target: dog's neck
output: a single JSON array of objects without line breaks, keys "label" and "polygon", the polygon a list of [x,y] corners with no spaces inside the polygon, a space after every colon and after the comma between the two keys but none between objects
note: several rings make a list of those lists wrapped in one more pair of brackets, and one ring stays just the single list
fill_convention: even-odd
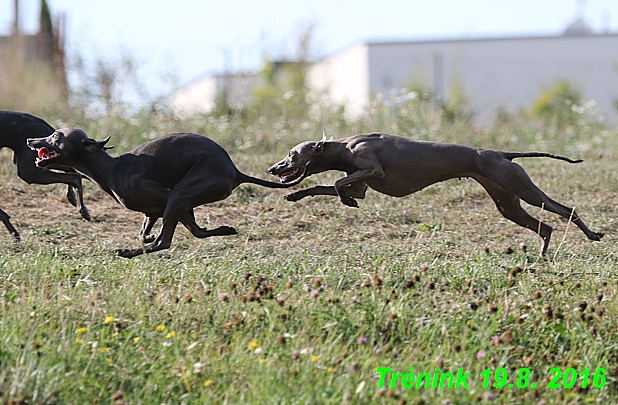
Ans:
[{"label": "dog's neck", "polygon": [[112,190],[113,188],[113,183],[111,180],[113,177],[112,172],[114,165],[115,158],[111,156],[104,150],[98,150],[93,153],[89,153],[75,168],[101,187],[106,192],[116,198]]},{"label": "dog's neck", "polygon": [[311,161],[308,170],[308,175],[315,174],[331,170],[343,171],[350,174],[356,171],[358,167],[354,166],[352,156],[345,144],[334,141],[327,141],[322,146],[322,151],[317,153]]}]

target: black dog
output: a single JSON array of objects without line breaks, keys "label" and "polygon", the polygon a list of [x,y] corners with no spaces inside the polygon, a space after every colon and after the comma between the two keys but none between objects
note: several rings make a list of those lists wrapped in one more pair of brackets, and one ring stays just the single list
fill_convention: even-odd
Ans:
[{"label": "black dog", "polygon": [[[54,128],[42,119],[26,113],[10,111],[0,111],[0,149],[6,147],[13,149],[13,161],[17,168],[18,176],[29,184],[44,184],[63,183],[68,185],[67,198],[71,204],[78,207],[83,219],[90,220],[90,215],[83,202],[82,181],[82,176],[71,168],[53,166],[49,168],[62,170],[66,173],[60,173],[35,165],[36,152],[31,150],[26,144],[26,138],[46,136],[54,132]],[[19,241],[20,237],[18,232],[9,221],[10,216],[0,209],[0,219],[12,235]],[[75,192],[77,190],[77,198]]]},{"label": "black dog", "polygon": [[[222,200],[228,197],[236,187],[243,183],[251,183],[271,188],[285,188],[295,185],[303,179],[285,184],[275,183],[248,176],[238,171],[226,151],[215,142],[201,135],[185,133],[174,133],[141,145],[127,153],[115,158],[105,151],[108,140],[98,141],[91,139],[81,130],[74,128],[59,129],[47,138],[27,139],[28,147],[38,151],[37,165],[43,167],[50,165],[61,165],[75,168],[93,181],[125,207],[144,214],[144,221],[139,235],[144,243],[151,243],[143,248],[117,250],[120,256],[131,257],[169,248],[178,222],[182,223],[195,237],[202,238],[213,236],[237,234],[233,227],[223,226],[210,230],[198,226],[195,221],[193,209],[198,206]],[[158,218],[162,218],[162,227],[156,236],[149,234]]]}]

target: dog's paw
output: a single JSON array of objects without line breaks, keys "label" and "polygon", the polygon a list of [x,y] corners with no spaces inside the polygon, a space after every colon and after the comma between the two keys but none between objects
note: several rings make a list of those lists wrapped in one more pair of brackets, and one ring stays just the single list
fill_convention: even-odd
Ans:
[{"label": "dog's paw", "polygon": [[221,232],[221,235],[233,235],[238,234],[238,232],[234,227],[226,226],[222,226],[217,229]]},{"label": "dog's paw", "polygon": [[296,192],[285,195],[284,198],[285,200],[293,202],[298,201],[303,198]]},{"label": "dog's paw", "polygon": [[589,239],[593,241],[600,241],[601,239],[604,235],[604,233],[600,232],[593,232]]},{"label": "dog's paw", "polygon": [[145,244],[152,243],[156,239],[156,235],[147,235],[142,238],[142,242]]},{"label": "dog's paw", "polygon": [[350,207],[357,208],[359,207],[358,204],[355,199],[354,199],[350,197],[342,197],[341,200],[341,202],[345,205]]},{"label": "dog's paw", "polygon": [[75,207],[77,207],[77,198],[75,192],[73,188],[69,186],[67,191],[67,195],[66,196],[69,203]]},{"label": "dog's paw", "polygon": [[115,252],[120,256],[126,258],[130,258],[138,256],[144,253],[142,248],[138,248],[136,249],[116,249]]},{"label": "dog's paw", "polygon": [[91,216],[88,209],[85,207],[81,207],[83,208],[79,211],[83,219],[84,219],[87,221],[91,221]]}]

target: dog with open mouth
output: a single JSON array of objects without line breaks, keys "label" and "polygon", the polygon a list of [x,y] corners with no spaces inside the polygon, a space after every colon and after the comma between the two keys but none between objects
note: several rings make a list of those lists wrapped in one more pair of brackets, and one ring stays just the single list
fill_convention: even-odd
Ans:
[{"label": "dog with open mouth", "polygon": [[[238,170],[225,150],[215,142],[202,135],[187,133],[173,133],[143,144],[129,152],[117,157],[110,156],[106,151],[109,138],[99,141],[89,138],[85,132],[76,128],[64,128],[56,131],[48,137],[27,140],[28,146],[37,152],[36,164],[40,167],[51,165],[62,165],[74,168],[97,184],[125,208],[144,213],[144,221],[138,237],[146,244],[143,248],[116,250],[121,257],[132,257],[169,248],[177,225],[181,223],[197,238],[238,234],[234,227],[224,226],[209,230],[200,227],[195,223],[194,207],[226,199],[239,184],[250,183],[271,188],[285,188],[293,186],[298,182],[276,183],[248,176]],[[162,225],[157,236],[150,233],[158,218],[162,218]]]},{"label": "dog with open mouth", "polygon": [[[13,162],[17,168],[17,174],[21,179],[29,184],[39,184],[43,185],[59,183],[67,185],[66,197],[70,203],[78,208],[81,215],[86,221],[91,219],[89,211],[83,201],[82,176],[73,169],[60,166],[40,167],[35,165],[36,153],[26,145],[26,138],[46,136],[54,132],[54,128],[41,118],[24,112],[0,110],[0,149],[7,147],[13,151]],[[0,209],[0,219],[16,240],[20,240],[20,234],[11,223],[9,214]]]},{"label": "dog with open mouth", "polygon": [[582,161],[543,152],[507,152],[442,143],[416,140],[400,136],[381,133],[369,133],[333,140],[310,141],[301,143],[292,148],[286,157],[268,169],[271,174],[277,175],[282,183],[287,184],[311,175],[331,170],[345,171],[346,176],[336,181],[333,186],[317,186],[297,191],[285,196],[288,201],[297,201],[305,197],[321,195],[337,196],[344,205],[358,207],[356,199],[363,199],[368,187],[386,195],[401,197],[414,193],[436,183],[455,178],[472,178],[482,185],[504,217],[539,234],[543,240],[541,256],[545,254],[549,245],[553,228],[530,215],[520,206],[520,200],[557,214],[571,221],[580,228],[591,241],[599,241],[605,234],[591,231],[575,211],[551,199],[533,183],[522,167],[511,160],[516,158],[529,157],[546,157],[578,164]]},{"label": "dog with open mouth", "polygon": [[59,155],[58,154],[58,153],[52,150],[48,150],[46,147],[42,147],[44,148],[39,149],[37,155],[38,155],[35,162],[39,167],[44,167],[46,164],[42,162],[51,160]]}]

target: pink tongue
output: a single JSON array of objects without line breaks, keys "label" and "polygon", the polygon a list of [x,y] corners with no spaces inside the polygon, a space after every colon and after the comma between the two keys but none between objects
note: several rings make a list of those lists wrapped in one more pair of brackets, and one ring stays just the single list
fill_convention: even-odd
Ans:
[{"label": "pink tongue", "polygon": [[39,148],[38,157],[41,159],[46,159],[49,157],[49,153],[47,148],[44,147],[40,149]]},{"label": "pink tongue", "polygon": [[282,173],[278,176],[279,178],[280,179],[284,179],[282,178],[286,177],[291,174],[295,172],[294,171],[293,169],[289,170],[288,170]]}]

